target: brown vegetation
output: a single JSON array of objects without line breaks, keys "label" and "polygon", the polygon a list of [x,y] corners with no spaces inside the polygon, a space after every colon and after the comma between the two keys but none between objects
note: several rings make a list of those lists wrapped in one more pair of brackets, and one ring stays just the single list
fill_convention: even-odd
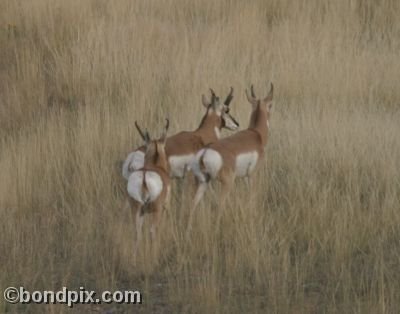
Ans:
[{"label": "brown vegetation", "polygon": [[[140,312],[262,313],[395,313],[400,307],[400,58],[400,2],[396,0],[281,1],[189,0],[162,1],[48,0],[23,1],[1,0],[0,5],[0,288],[16,285],[32,290],[57,290],[63,286],[96,290],[139,289],[144,293],[143,305],[133,307]],[[114,164],[141,142],[134,126],[135,119],[153,131],[168,116],[171,122],[170,133],[196,128],[204,111],[200,96],[212,87],[221,95],[232,85],[236,90],[230,109],[243,127],[247,122],[251,109],[245,98],[244,89],[254,82],[256,90],[264,90],[271,80],[275,89],[270,135],[266,153],[267,161],[254,178],[251,191],[239,180],[225,209],[220,228],[214,228],[219,203],[210,192],[197,213],[190,239],[184,238],[192,199],[187,184],[174,183],[171,207],[162,220],[158,249],[153,252],[147,235],[136,268],[132,263],[135,232],[132,213],[122,210],[126,184]],[[1,300],[1,312],[70,313],[65,305],[10,305]],[[132,313],[132,306],[103,305],[101,309]],[[91,305],[74,306],[76,313],[89,312]]]}]

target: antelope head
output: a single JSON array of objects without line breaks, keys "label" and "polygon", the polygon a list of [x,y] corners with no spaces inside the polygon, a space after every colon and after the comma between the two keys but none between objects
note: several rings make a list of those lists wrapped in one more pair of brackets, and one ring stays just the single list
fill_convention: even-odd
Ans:
[{"label": "antelope head", "polygon": [[232,86],[228,95],[223,103],[221,103],[219,97],[215,94],[214,90],[210,88],[211,96],[211,101],[208,100],[205,95],[202,95],[202,100],[203,106],[207,108],[209,115],[214,114],[221,118],[221,122],[219,128],[226,128],[230,130],[235,130],[239,128],[239,124],[231,114],[229,113],[230,109],[229,105],[233,98],[233,89]]},{"label": "antelope head", "polygon": [[165,145],[167,137],[167,132],[169,128],[169,121],[170,120],[166,119],[166,123],[163,129],[161,136],[157,139],[152,140],[147,130],[144,133],[136,123],[135,124],[139,133],[144,141],[146,150],[145,151],[145,165],[151,163],[164,168],[168,169],[168,164],[165,151]]},{"label": "antelope head", "polygon": [[265,116],[267,127],[269,127],[269,120],[271,113],[272,104],[273,98],[273,92],[274,88],[272,82],[270,85],[270,89],[267,95],[264,99],[258,99],[255,94],[253,85],[251,85],[250,91],[250,95],[247,89],[246,90],[246,95],[247,99],[250,103],[252,106],[252,113],[250,121],[250,127],[254,127],[254,124],[257,123],[258,118],[262,116]]}]

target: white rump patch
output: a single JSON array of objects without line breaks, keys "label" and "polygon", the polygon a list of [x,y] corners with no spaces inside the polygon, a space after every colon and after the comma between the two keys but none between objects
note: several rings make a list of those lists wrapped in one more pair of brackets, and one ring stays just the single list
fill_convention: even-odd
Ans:
[{"label": "white rump patch", "polygon": [[142,204],[144,203],[143,199],[142,198],[142,193],[143,175],[143,171],[135,171],[129,176],[127,189],[128,193],[133,199]]},{"label": "white rump patch", "polygon": [[[216,151],[210,148],[203,148],[197,152],[196,156],[193,160],[191,166],[193,173],[200,182],[206,182],[207,175],[212,176],[210,177],[215,178],[221,169],[223,164],[221,155]],[[203,161],[204,166],[201,167],[200,160],[204,160]]]},{"label": "white rump patch", "polygon": [[[196,155],[191,165],[192,171],[196,177],[200,182],[206,182],[207,177],[206,175],[210,176],[211,178],[215,178],[222,167],[223,161],[221,155],[216,151],[207,147],[206,149],[201,149]],[[201,166],[201,159],[203,164]]]},{"label": "white rump patch", "polygon": [[191,168],[190,166],[195,156],[194,154],[188,154],[186,155],[170,155],[168,159],[171,171],[171,176],[174,177],[182,178],[183,177],[185,173],[185,169],[190,172]]},{"label": "white rump patch", "polygon": [[239,154],[236,158],[236,163],[235,168],[236,176],[241,177],[249,175],[254,169],[257,163],[258,159],[258,152],[254,151],[252,152],[245,153]]},{"label": "white rump patch", "polygon": [[[213,178],[215,178],[222,167],[223,163],[222,157],[219,152],[213,149],[206,149],[202,158],[205,170],[201,171],[208,174]],[[200,162],[199,165],[200,167]]]},{"label": "white rump patch", "polygon": [[[161,193],[163,188],[163,183],[160,175],[153,171],[145,171],[147,172],[141,171],[134,171],[130,176],[128,182],[127,190],[129,195],[138,202],[142,204],[156,200]],[[145,172],[145,181],[147,189],[144,189],[143,182],[143,176]]]},{"label": "white rump patch", "polygon": [[126,159],[123,164],[122,170],[122,174],[125,179],[128,180],[130,175],[133,173],[131,172],[141,169],[144,165],[144,158],[145,154],[142,151],[138,150],[137,151],[131,152]]},{"label": "white rump patch", "polygon": [[145,178],[149,194],[150,200],[151,202],[158,198],[162,191],[163,185],[162,179],[161,179],[160,175],[153,171],[146,171]]},{"label": "white rump patch", "polygon": [[205,150],[206,149],[201,149],[201,150],[197,152],[190,165],[190,167],[193,173],[200,182],[205,182],[206,180],[204,174],[201,172],[199,162],[200,158],[203,154]]}]

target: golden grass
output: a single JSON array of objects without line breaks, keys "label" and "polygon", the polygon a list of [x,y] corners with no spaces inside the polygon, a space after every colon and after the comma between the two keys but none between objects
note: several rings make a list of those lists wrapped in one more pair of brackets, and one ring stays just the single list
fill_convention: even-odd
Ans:
[{"label": "golden grass", "polygon": [[[0,289],[15,285],[37,290],[84,287],[93,290],[138,289],[144,293],[144,305],[135,308],[141,312],[264,313],[394,313],[400,308],[400,115],[400,43],[399,2],[395,0],[288,1],[182,0],[156,1],[54,0],[18,1],[0,1]],[[244,89],[254,82],[257,94],[265,94],[268,82],[273,80],[276,90],[266,162],[253,178],[251,190],[239,180],[224,212],[220,230],[214,226],[218,207],[215,194],[209,193],[197,214],[191,239],[184,238],[191,200],[187,185],[175,184],[171,210],[164,214],[159,246],[152,252],[147,229],[144,246],[135,268],[132,262],[134,227],[132,214],[121,211],[125,184],[114,164],[140,143],[133,124],[136,119],[154,132],[160,131],[165,116],[171,119],[171,133],[196,128],[203,112],[200,96],[211,87],[224,96],[232,85],[236,89],[231,111],[245,128],[251,107],[245,100]],[[46,306],[9,305],[0,300],[1,312],[51,313],[70,312],[66,305]],[[75,306],[75,312],[88,312],[92,305]],[[132,306],[119,306],[117,311],[132,312]],[[114,304],[101,309],[114,309]]]}]

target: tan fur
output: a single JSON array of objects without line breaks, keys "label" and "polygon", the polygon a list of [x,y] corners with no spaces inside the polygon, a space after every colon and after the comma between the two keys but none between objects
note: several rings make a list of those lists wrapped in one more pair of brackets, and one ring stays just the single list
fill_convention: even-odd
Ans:
[{"label": "tan fur", "polygon": [[[163,208],[168,207],[170,188],[170,184],[169,167],[165,151],[165,132],[161,139],[152,141],[145,146],[145,160],[144,167],[137,171],[141,171],[145,172],[150,171],[157,173],[160,177],[163,185],[160,195],[153,201],[148,204],[144,205],[129,197],[130,206],[134,214],[136,220],[140,219],[146,214],[152,214],[151,232],[152,238],[154,241]],[[138,224],[136,221],[137,234],[135,248],[135,252],[137,252],[141,239],[141,231],[142,223]],[[144,179],[143,181],[143,188],[146,188]]]},{"label": "tan fur", "polygon": [[[165,148],[166,156],[178,156],[190,154],[194,154],[195,153],[206,145],[214,142],[218,140],[218,139],[215,133],[214,127],[216,127],[220,130],[222,127],[221,117],[214,112],[210,109],[208,109],[199,127],[194,131],[183,131],[171,136],[167,138]],[[146,148],[144,145],[136,149],[140,151],[145,152]]]},{"label": "tan fur", "polygon": [[166,144],[166,152],[167,156],[175,156],[184,155],[192,153],[196,153],[201,148],[210,143],[214,142],[218,140],[214,128],[216,127],[220,130],[222,127],[222,118],[210,109],[205,115],[199,127],[194,131],[186,131],[180,132],[168,138]]},{"label": "tan fur", "polygon": [[[171,136],[167,138],[165,148],[167,159],[171,156],[182,156],[190,154],[194,154],[203,147],[218,140],[215,130],[217,128],[219,131],[226,126],[220,112],[219,114],[215,107],[215,102],[219,102],[218,97],[217,98],[212,90],[212,98],[211,102],[207,103],[203,95],[203,105],[208,108],[202,119],[198,128],[193,131],[183,131]],[[145,147],[144,145],[136,149],[145,153]],[[230,102],[233,98],[232,94],[233,90],[233,88],[228,96]],[[224,106],[222,110],[228,111],[227,106],[220,104]],[[232,116],[229,117],[234,120]],[[226,103],[228,99],[224,102]]]},{"label": "tan fur", "polygon": [[[234,181],[235,176],[235,166],[237,156],[244,153],[253,152],[258,152],[258,157],[256,167],[262,162],[264,155],[264,150],[268,140],[268,129],[267,120],[269,120],[270,114],[270,108],[272,104],[273,91],[273,87],[271,83],[271,90],[266,98],[262,100],[255,99],[253,88],[251,88],[252,96],[248,96],[248,100],[253,106],[248,129],[239,132],[208,145],[207,149],[211,149],[216,151],[221,155],[223,163],[221,168],[218,173],[216,179],[222,182],[222,187],[221,198],[223,203]],[[199,159],[200,165],[200,169],[204,169],[204,165],[202,165],[202,158],[204,155]],[[198,202],[202,196],[196,198],[194,208],[196,207]]]}]

